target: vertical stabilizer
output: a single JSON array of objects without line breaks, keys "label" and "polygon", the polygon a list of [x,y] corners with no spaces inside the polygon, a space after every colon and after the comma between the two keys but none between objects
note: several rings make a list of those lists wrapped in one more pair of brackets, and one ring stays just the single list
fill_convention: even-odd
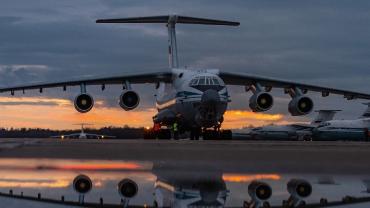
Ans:
[{"label": "vertical stabilizer", "polygon": [[370,102],[368,103],[362,103],[367,106],[367,108],[364,113],[363,113],[361,117],[364,118],[370,118]]},{"label": "vertical stabilizer", "polygon": [[310,123],[312,124],[320,124],[320,123],[328,121],[333,120],[334,117],[337,112],[342,111],[340,110],[319,110],[315,112],[318,112],[318,114],[316,118]]},{"label": "vertical stabilizer", "polygon": [[239,26],[240,24],[239,22],[235,22],[220,20],[200,18],[174,15],[167,15],[163,16],[159,16],[139,17],[126,18],[112,19],[98,19],[95,23],[165,23],[168,29],[168,42],[169,48],[168,46],[169,66],[171,68],[178,68],[179,66],[177,50],[176,29],[175,25],[178,23],[185,24],[189,24],[212,25],[218,25],[235,26]]}]

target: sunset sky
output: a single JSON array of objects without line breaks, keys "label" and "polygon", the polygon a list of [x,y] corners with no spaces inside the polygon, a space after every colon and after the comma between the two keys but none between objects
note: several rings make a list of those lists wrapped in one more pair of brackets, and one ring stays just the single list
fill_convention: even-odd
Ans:
[{"label": "sunset sky", "polygon": [[[241,21],[241,27],[232,28],[192,25],[181,25],[177,26],[180,65],[209,68],[217,68],[221,70],[241,72],[363,92],[370,93],[370,26],[369,0],[349,1],[342,0],[330,1],[313,0],[309,1],[253,1],[243,0],[227,1],[215,0],[193,1],[167,0],[160,1],[110,0],[38,0],[34,1],[18,0],[2,0],[0,10],[0,87],[38,82],[61,81],[84,76],[104,76],[136,71],[156,71],[167,67],[167,32],[164,25],[95,25],[95,19],[102,18],[175,14]],[[154,89],[152,85],[136,86],[133,88],[138,91],[141,97],[140,107],[133,111],[127,112],[118,107],[117,101],[122,87],[114,86],[102,92],[96,87],[89,87],[88,92],[95,97],[96,103],[92,111],[86,114],[75,112],[72,101],[78,93],[78,88],[71,88],[65,93],[58,89],[48,89],[41,95],[34,91],[12,97],[7,94],[0,94],[0,127],[37,127],[57,129],[77,128],[72,124],[84,122],[93,123],[94,127],[127,125],[137,127],[152,125],[152,117],[156,112],[154,101]],[[251,94],[244,92],[243,87],[230,87],[232,99],[225,117],[224,128],[239,128],[250,125],[258,126],[272,123],[283,124],[298,122],[309,122],[315,115],[314,113],[303,117],[292,117],[288,115],[287,106],[290,98],[281,91],[274,88],[275,106],[267,113],[252,113],[248,107],[248,101]],[[316,93],[309,93],[315,102],[315,109],[342,109],[337,118],[356,118],[366,109],[359,101],[347,101],[339,96],[322,98]]]}]

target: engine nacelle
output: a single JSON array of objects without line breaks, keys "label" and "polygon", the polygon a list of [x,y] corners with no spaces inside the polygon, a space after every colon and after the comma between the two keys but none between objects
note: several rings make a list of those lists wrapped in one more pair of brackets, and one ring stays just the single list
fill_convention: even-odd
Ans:
[{"label": "engine nacelle", "polygon": [[314,106],[313,102],[309,97],[303,96],[297,96],[290,101],[288,109],[291,115],[294,116],[299,116],[308,114],[312,111]]},{"label": "engine nacelle", "polygon": [[287,187],[287,189],[290,194],[295,197],[301,198],[305,198],[311,195],[312,191],[312,187],[310,183],[308,181],[301,179],[292,179],[288,182]]},{"label": "engine nacelle", "polygon": [[265,92],[257,92],[259,93],[255,93],[250,99],[249,105],[251,109],[255,112],[261,112],[269,110],[273,105],[273,98],[269,93]]},{"label": "engine nacelle", "polygon": [[268,200],[271,196],[272,194],[272,190],[270,186],[266,183],[259,181],[253,181],[249,184],[248,188],[248,192],[251,198],[251,200],[249,201],[245,201],[244,203],[244,207],[253,208],[259,208],[266,207],[270,207]]},{"label": "engine nacelle", "polygon": [[127,90],[121,93],[120,98],[119,104],[123,109],[127,111],[135,109],[139,104],[140,100],[140,98],[138,94],[134,91],[130,90]]},{"label": "engine nacelle", "polygon": [[75,98],[74,103],[75,108],[78,112],[83,113],[89,112],[92,108],[94,104],[94,102],[93,98],[89,94],[83,93],[82,93]]}]

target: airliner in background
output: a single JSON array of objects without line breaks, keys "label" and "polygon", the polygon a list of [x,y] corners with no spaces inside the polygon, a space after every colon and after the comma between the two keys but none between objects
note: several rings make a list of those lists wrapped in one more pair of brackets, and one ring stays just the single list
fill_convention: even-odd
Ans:
[{"label": "airliner in background", "polygon": [[273,140],[312,140],[312,131],[317,127],[324,122],[331,121],[334,117],[336,113],[341,110],[319,110],[315,112],[319,113],[311,122],[310,124],[300,123],[291,124],[287,125],[270,125],[248,129],[232,130],[233,138],[245,139]]},{"label": "airliner in background", "polygon": [[[228,21],[172,15],[139,17],[114,19],[98,19],[96,23],[162,23],[166,25],[168,30],[168,46],[169,68],[153,72],[140,73],[134,69],[124,69],[129,72],[118,76],[87,78],[83,78],[75,80],[59,81],[47,83],[39,83],[17,86],[12,86],[0,88],[0,92],[10,92],[12,96],[17,91],[23,91],[31,89],[36,89],[43,93],[43,88],[50,88],[59,87],[65,91],[68,86],[80,86],[80,92],[74,100],[74,105],[77,111],[85,113],[91,110],[94,104],[94,98],[88,94],[87,85],[100,85],[103,91],[107,85],[114,84],[123,85],[123,90],[119,98],[119,105],[126,111],[133,110],[139,105],[140,99],[138,93],[132,88],[131,84],[153,83],[156,89],[156,105],[158,112],[153,118],[153,122],[167,127],[177,121],[180,132],[191,131],[194,135],[203,132],[203,137],[231,137],[231,131],[221,131],[220,128],[224,120],[223,116],[231,99],[227,90],[227,85],[238,85],[244,87],[246,91],[252,92],[249,102],[250,108],[255,112],[263,112],[269,110],[273,105],[274,101],[270,92],[272,88],[281,88],[283,93],[288,94],[291,98],[288,108],[291,115],[295,116],[306,115],[313,110],[314,102],[305,94],[309,91],[319,92],[324,97],[334,94],[343,95],[347,100],[358,99],[370,99],[370,94],[361,93],[282,80],[269,77],[264,77],[241,73],[205,68],[190,68],[180,67],[177,52],[176,33],[175,28],[176,24],[218,25],[231,26],[240,26],[239,22]],[[169,131],[165,129],[160,130]]]},{"label": "airliner in background", "polygon": [[370,131],[369,133],[370,125],[370,103],[364,103],[367,107],[366,111],[362,115],[362,116],[356,119],[348,120],[332,120],[321,123],[318,127],[313,130],[313,138],[316,140],[339,140],[366,141],[370,141]]},{"label": "airliner in background", "polygon": [[51,136],[51,138],[72,139],[100,139],[111,138],[115,138],[115,136],[104,135],[94,134],[86,133],[84,127],[88,125],[93,125],[91,124],[85,123],[81,123],[79,124],[73,124],[75,125],[79,125],[81,126],[81,130],[79,133],[67,134],[55,136]]}]

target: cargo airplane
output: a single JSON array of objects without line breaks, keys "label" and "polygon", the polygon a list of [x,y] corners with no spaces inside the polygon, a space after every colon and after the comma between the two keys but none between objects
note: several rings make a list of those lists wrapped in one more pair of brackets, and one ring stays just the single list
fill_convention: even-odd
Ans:
[{"label": "cargo airplane", "polygon": [[370,125],[370,103],[364,103],[367,107],[366,111],[362,115],[362,116],[356,119],[348,120],[333,120],[327,121],[322,123],[313,130],[312,138],[315,140],[339,140],[366,141],[370,141],[370,131],[369,133]]},{"label": "cargo airplane", "polygon": [[80,125],[81,127],[81,131],[78,133],[67,134],[55,136],[51,136],[51,138],[71,139],[100,139],[111,138],[115,138],[115,136],[102,135],[96,134],[86,133],[84,127],[92,124],[83,123],[79,123],[81,124],[74,124],[76,125]]},{"label": "cargo airplane", "polygon": [[156,105],[158,112],[153,118],[154,122],[166,126],[172,125],[176,121],[181,132],[190,131],[194,133],[205,132],[203,136],[207,138],[207,135],[229,137],[232,131],[220,132],[219,128],[224,120],[223,116],[231,100],[226,85],[237,85],[245,87],[245,91],[250,91],[254,94],[250,97],[249,106],[255,112],[263,112],[269,110],[273,105],[273,98],[270,92],[272,88],[280,88],[292,98],[288,107],[290,113],[294,116],[304,115],[310,113],[314,106],[314,102],[305,94],[309,91],[320,92],[324,97],[334,94],[342,95],[349,100],[354,99],[370,99],[370,94],[361,93],[283,80],[267,77],[257,76],[239,72],[222,71],[218,69],[192,68],[180,67],[178,59],[175,25],[182,24],[240,26],[239,22],[190,17],[175,15],[166,15],[164,16],[138,17],[114,19],[98,19],[96,23],[162,23],[166,25],[168,30],[168,46],[169,68],[153,72],[140,73],[132,69],[125,69],[131,72],[116,76],[85,78],[74,80],[50,82],[0,88],[0,92],[10,92],[12,96],[17,91],[23,91],[31,89],[36,89],[43,93],[43,88],[50,88],[59,87],[64,90],[69,86],[80,86],[80,94],[74,99],[74,106],[78,112],[85,113],[91,110],[94,104],[93,97],[87,93],[87,85],[100,85],[103,91],[107,85],[112,84],[123,85],[123,91],[119,98],[119,105],[126,111],[133,110],[139,105],[140,99],[138,93],[132,89],[132,84],[153,83],[157,91],[156,98]]},{"label": "cargo airplane", "polygon": [[233,130],[233,137],[243,139],[249,138],[255,140],[253,139],[268,140],[312,140],[312,131],[317,127],[324,122],[331,121],[334,117],[336,113],[341,110],[318,110],[318,115],[312,120],[310,124],[298,123],[286,125],[271,125],[253,128],[251,129],[247,129]]}]

